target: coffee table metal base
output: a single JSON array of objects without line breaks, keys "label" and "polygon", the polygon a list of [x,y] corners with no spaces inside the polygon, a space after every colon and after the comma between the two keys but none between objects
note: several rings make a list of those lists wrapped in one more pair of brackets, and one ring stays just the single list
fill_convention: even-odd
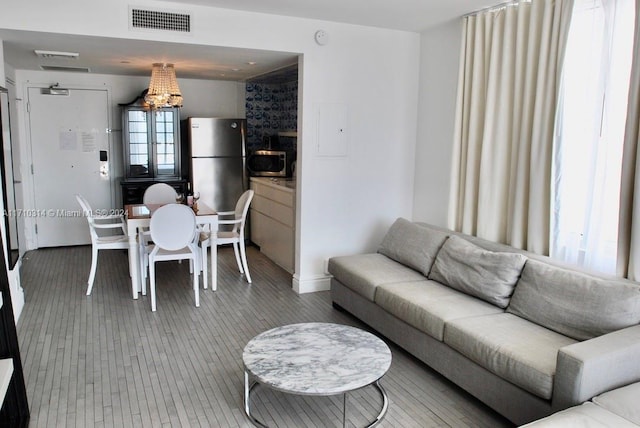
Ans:
[{"label": "coffee table metal base", "polygon": [[[259,420],[251,414],[251,406],[250,401],[252,392],[256,386],[260,385],[260,383],[256,381],[251,382],[249,373],[245,369],[244,374],[244,410],[246,415],[252,423],[256,426],[264,428],[268,428],[269,426]],[[375,386],[380,394],[382,401],[381,409],[379,413],[372,422],[366,425],[366,428],[374,427],[376,425],[383,419],[387,411],[389,403],[386,392],[380,383],[379,379],[367,386]],[[343,395],[343,427],[346,427],[346,401],[347,391]]]}]

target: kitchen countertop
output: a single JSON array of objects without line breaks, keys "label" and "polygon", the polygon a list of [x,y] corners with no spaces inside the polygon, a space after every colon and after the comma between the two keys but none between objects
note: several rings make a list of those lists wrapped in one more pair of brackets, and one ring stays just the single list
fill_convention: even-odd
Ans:
[{"label": "kitchen countertop", "polygon": [[269,186],[292,192],[295,191],[296,185],[296,180],[292,178],[258,177],[250,177],[250,180],[256,182]]}]

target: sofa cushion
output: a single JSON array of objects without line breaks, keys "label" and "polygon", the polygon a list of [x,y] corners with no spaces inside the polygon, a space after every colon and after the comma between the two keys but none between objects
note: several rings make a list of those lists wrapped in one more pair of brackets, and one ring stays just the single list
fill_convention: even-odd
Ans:
[{"label": "sofa cushion", "polygon": [[447,322],[445,327],[444,342],[468,358],[497,375],[544,399],[551,399],[558,350],[562,347],[577,342],[572,339],[508,313],[457,319]]},{"label": "sofa cushion", "polygon": [[446,232],[433,229],[413,223],[403,218],[398,218],[392,225],[385,236],[377,252],[385,255],[390,258],[421,272],[425,275],[428,275],[434,260],[441,246],[448,236]]},{"label": "sofa cushion", "polygon": [[640,398],[640,381],[605,393],[591,399],[594,403],[640,426],[640,408],[638,405]]},{"label": "sofa cushion", "polygon": [[607,280],[584,273],[566,269],[530,259],[526,264],[507,311],[578,340],[585,340],[640,323],[640,284],[621,280]]},{"label": "sofa cushion", "polygon": [[395,261],[381,254],[363,254],[359,255],[355,255],[335,257],[329,259],[328,270],[337,280],[354,291],[372,301],[374,300],[375,292],[376,287],[381,284],[393,282],[421,281],[426,279],[422,274]]},{"label": "sofa cushion", "polygon": [[451,236],[444,244],[437,256],[429,276],[432,279],[466,293],[480,298],[501,308],[506,308],[522,270],[526,259],[524,255],[516,253],[496,252],[485,250],[480,247],[457,236]]},{"label": "sofa cushion", "polygon": [[568,428],[572,427],[579,428],[609,428],[613,427],[620,428],[633,428],[638,426],[611,412],[591,402],[586,402],[581,405],[572,407],[561,411],[523,426],[520,428]]},{"label": "sofa cushion", "polygon": [[485,302],[457,291],[434,281],[426,280],[410,282],[383,284],[378,287],[375,294],[375,302],[381,307],[413,327],[428,334],[434,338],[443,341],[445,322],[457,318],[487,314],[502,313],[502,310]]}]

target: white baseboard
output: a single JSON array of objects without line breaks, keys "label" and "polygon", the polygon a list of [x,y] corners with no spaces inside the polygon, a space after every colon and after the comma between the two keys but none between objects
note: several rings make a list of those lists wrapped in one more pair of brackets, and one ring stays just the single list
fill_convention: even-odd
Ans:
[{"label": "white baseboard", "polygon": [[299,294],[321,291],[326,291],[330,290],[331,275],[324,275],[316,277],[310,278],[300,279],[298,275],[294,274],[292,282],[292,287],[295,292]]}]

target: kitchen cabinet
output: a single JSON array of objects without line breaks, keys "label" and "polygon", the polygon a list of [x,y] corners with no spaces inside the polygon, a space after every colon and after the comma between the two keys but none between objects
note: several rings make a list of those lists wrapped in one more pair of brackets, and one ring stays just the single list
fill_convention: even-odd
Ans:
[{"label": "kitchen cabinet", "polygon": [[295,189],[291,180],[262,178],[253,177],[250,181],[250,186],[255,192],[250,208],[250,217],[251,241],[260,247],[260,251],[277,264],[290,273],[294,273],[295,249]]},{"label": "kitchen cabinet", "polygon": [[180,115],[179,108],[175,107],[152,109],[144,102],[144,93],[130,103],[122,105],[122,124],[124,164],[124,179],[121,183],[122,187],[123,204],[132,203],[140,203],[142,194],[147,187],[156,182],[166,182],[174,187],[182,193],[186,190],[182,168],[184,156],[180,138]]}]

